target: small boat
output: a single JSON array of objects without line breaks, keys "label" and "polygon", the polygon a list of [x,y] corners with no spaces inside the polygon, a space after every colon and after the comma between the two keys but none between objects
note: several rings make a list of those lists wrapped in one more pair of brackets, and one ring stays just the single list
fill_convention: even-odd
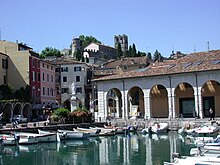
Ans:
[{"label": "small boat", "polygon": [[155,134],[163,133],[167,133],[168,129],[168,123],[156,123],[152,126],[147,127],[149,128],[145,128],[140,132],[143,133],[157,133]]},{"label": "small boat", "polygon": [[116,133],[115,129],[110,128],[96,127],[90,127],[90,129],[94,129],[97,130],[97,129],[101,130],[99,134],[99,136],[111,136],[115,135],[115,131]]},{"label": "small boat", "polygon": [[51,142],[60,142],[60,138],[58,132],[54,132],[42,130],[38,129],[38,132],[40,135],[49,136],[51,137],[50,141],[51,139]]},{"label": "small boat", "polygon": [[90,135],[90,133],[81,132],[74,130],[59,130],[61,129],[57,130],[57,131],[59,134],[59,136],[61,140],[70,139],[84,139],[89,137]]},{"label": "small boat", "polygon": [[38,143],[53,142],[57,142],[57,137],[56,133],[49,133],[45,134],[47,133],[44,134],[40,133],[42,134],[23,132],[18,132],[20,133],[16,133],[18,134],[20,138],[19,140],[19,144],[34,144],[40,142]]},{"label": "small boat", "polygon": [[129,126],[127,127],[118,127],[111,125],[113,126],[108,126],[104,125],[104,128],[107,129],[113,129],[114,132],[115,130],[115,134],[124,134],[129,132],[130,128]]},{"label": "small boat", "polygon": [[202,126],[201,126],[197,128],[194,129],[196,130],[194,130],[196,134],[213,134],[218,132],[219,131],[219,127],[218,126],[210,125],[204,125]]},{"label": "small boat", "polygon": [[74,132],[75,131],[87,133],[89,133],[91,137],[98,136],[100,135],[98,134],[102,131],[99,129],[94,129],[86,128],[76,127],[78,128],[73,128]]},{"label": "small boat", "polygon": [[220,160],[219,155],[215,154],[216,155],[212,155],[202,156],[201,155],[195,156],[185,156],[181,157],[180,155],[177,157],[175,157],[172,163],[166,162],[164,162],[164,165],[218,165],[220,164]]},{"label": "small boat", "polygon": [[19,144],[18,143],[18,138],[16,138],[16,137],[12,135],[4,134],[5,135],[1,135],[1,144],[5,146],[11,146]]}]

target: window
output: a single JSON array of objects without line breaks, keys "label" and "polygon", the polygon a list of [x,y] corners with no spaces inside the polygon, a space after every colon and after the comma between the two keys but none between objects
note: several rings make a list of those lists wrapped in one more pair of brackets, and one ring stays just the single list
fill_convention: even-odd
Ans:
[{"label": "window", "polygon": [[69,89],[70,88],[62,88],[61,92],[62,94],[67,93],[68,93]]},{"label": "window", "polygon": [[51,70],[53,70],[53,66],[51,66]]},{"label": "window", "polygon": [[35,72],[33,70],[32,75],[32,81],[35,81]]},{"label": "window", "polygon": [[42,77],[43,81],[45,81],[45,78],[44,71],[42,75],[43,79]]},{"label": "window", "polygon": [[47,93],[48,97],[50,93],[50,89],[48,88],[47,88]]},{"label": "window", "polygon": [[7,78],[4,74],[3,80],[4,78],[4,84],[7,84]]},{"label": "window", "polygon": [[40,81],[40,73],[38,71],[38,81]]},{"label": "window", "polygon": [[60,68],[55,68],[55,72],[60,72]]},{"label": "window", "polygon": [[76,93],[82,93],[82,87],[77,87],[76,89]]},{"label": "window", "polygon": [[2,68],[4,69],[8,69],[8,60],[6,59],[2,59]]},{"label": "window", "polygon": [[61,67],[61,72],[68,72],[68,67]]},{"label": "window", "polygon": [[74,71],[77,72],[77,71],[81,71],[81,67],[74,67]]},{"label": "window", "polygon": [[47,69],[49,69],[49,65],[47,65]]},{"label": "window", "polygon": [[57,93],[58,96],[60,92],[59,90],[60,90],[58,86],[56,89]]},{"label": "window", "polygon": [[43,87],[43,95],[45,95],[45,87]]},{"label": "window", "polygon": [[52,91],[50,93],[52,97],[53,95],[53,89],[51,87],[50,91]]},{"label": "window", "polygon": [[45,67],[44,64],[45,63],[42,64],[43,68]]},{"label": "window", "polygon": [[80,76],[76,76],[76,82],[80,82]]},{"label": "window", "polygon": [[34,60],[33,58],[32,63],[33,69],[35,66],[35,58]]},{"label": "window", "polygon": [[63,82],[67,82],[67,77],[65,75],[63,78]]}]

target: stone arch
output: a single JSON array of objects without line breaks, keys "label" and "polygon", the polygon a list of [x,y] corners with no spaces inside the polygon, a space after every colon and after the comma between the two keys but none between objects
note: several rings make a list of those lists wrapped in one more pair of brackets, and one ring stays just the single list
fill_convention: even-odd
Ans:
[{"label": "stone arch", "polygon": [[109,90],[107,94],[107,116],[110,116],[118,118],[122,118],[122,95],[119,89],[115,88],[113,88]]},{"label": "stone arch", "polygon": [[5,103],[2,108],[3,113],[3,117],[2,121],[5,122],[9,122],[12,116],[12,107],[13,107],[12,103],[8,102],[9,103]]},{"label": "stone arch", "polygon": [[22,108],[21,103],[18,102],[14,104],[13,113],[13,115],[18,115],[22,114]]},{"label": "stone arch", "polygon": [[24,103],[23,108],[23,116],[28,118],[28,120],[30,120],[32,115],[31,107],[30,103]]},{"label": "stone arch", "polygon": [[128,104],[127,105],[128,115],[132,117],[144,117],[145,113],[144,102],[144,95],[143,91],[140,87],[136,86],[132,87],[128,92],[127,101]]},{"label": "stone arch", "polygon": [[190,84],[186,82],[180,82],[175,89],[175,93],[174,91],[175,97],[175,108],[177,116],[178,117],[194,117],[195,113],[194,115],[195,105],[194,90],[191,84]]},{"label": "stone arch", "polygon": [[166,88],[162,85],[159,84],[152,87],[150,92],[151,104],[151,116],[154,118],[168,118],[169,113],[168,106],[168,93]]},{"label": "stone arch", "polygon": [[220,83],[218,81],[212,80],[207,80],[203,85],[201,89],[202,101],[202,105],[204,117],[209,117],[209,109],[212,108],[214,112],[215,116],[220,116],[220,95],[219,97],[220,89]]}]

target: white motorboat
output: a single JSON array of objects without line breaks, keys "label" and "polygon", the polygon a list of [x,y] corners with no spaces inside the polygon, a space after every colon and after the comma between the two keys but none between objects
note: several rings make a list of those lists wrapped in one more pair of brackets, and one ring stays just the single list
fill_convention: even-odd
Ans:
[{"label": "white motorboat", "polygon": [[91,137],[98,136],[100,135],[98,134],[102,131],[99,129],[94,129],[86,128],[76,127],[78,128],[73,128],[74,131],[85,132],[85,133],[89,133]]},{"label": "white motorboat", "polygon": [[39,134],[35,133],[21,132],[20,132],[18,133],[16,134],[18,134],[20,138],[19,140],[19,144],[34,144],[40,142],[40,143],[49,142],[57,142],[57,137],[56,133]]},{"label": "white motorboat", "polygon": [[168,130],[168,123],[155,123],[154,125],[147,127],[149,128],[145,128],[140,132],[143,133],[157,133],[155,134],[162,133],[166,133]]},{"label": "white motorboat", "polygon": [[197,128],[194,129],[195,133],[198,134],[213,134],[218,132],[219,131],[219,127],[218,126],[210,125],[205,125],[201,126]]},{"label": "white motorboat", "polygon": [[19,139],[15,138],[16,137],[11,135],[5,134],[3,135],[1,135],[1,141],[2,145],[8,146],[9,145],[17,145],[18,144],[18,140]]},{"label": "white motorboat", "polygon": [[173,162],[172,163],[166,162],[164,162],[164,165],[218,165],[220,164],[220,160],[219,155],[211,155],[207,156],[187,156],[174,158]]},{"label": "white motorboat", "polygon": [[115,135],[115,129],[110,128],[96,127],[90,127],[90,129],[92,129],[97,130],[97,129],[101,130],[99,134],[99,136],[111,136]]},{"label": "white motorboat", "polygon": [[59,134],[59,136],[61,140],[70,139],[84,139],[89,137],[90,135],[90,133],[81,132],[74,130],[57,130],[57,131]]},{"label": "white motorboat", "polygon": [[60,142],[60,138],[58,132],[54,132],[42,130],[38,129],[38,133],[41,135],[44,135],[46,137],[47,136],[51,138],[48,140],[51,140],[51,142]]}]

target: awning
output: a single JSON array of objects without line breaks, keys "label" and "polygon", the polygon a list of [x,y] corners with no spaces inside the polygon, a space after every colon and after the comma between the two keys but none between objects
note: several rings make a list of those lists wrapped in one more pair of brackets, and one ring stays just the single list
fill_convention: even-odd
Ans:
[{"label": "awning", "polygon": [[44,109],[46,105],[44,104],[32,104],[31,108],[33,109],[31,110],[43,110]]}]

